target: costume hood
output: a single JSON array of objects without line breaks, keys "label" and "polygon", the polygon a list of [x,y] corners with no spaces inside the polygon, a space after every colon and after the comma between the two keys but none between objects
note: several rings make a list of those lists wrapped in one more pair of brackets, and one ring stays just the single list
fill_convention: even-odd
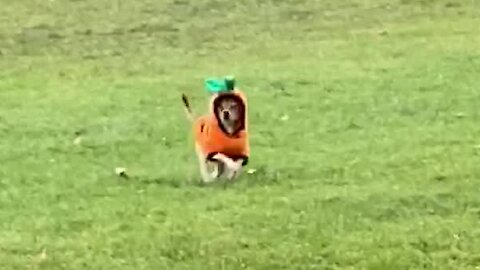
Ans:
[{"label": "costume hood", "polygon": [[233,98],[239,103],[241,112],[241,122],[238,129],[234,132],[234,136],[238,132],[243,130],[247,130],[247,125],[248,121],[247,116],[248,115],[247,110],[247,101],[246,97],[242,91],[236,89],[232,91],[221,93],[215,94],[211,97],[209,107],[210,114],[214,116],[217,121],[219,127],[222,131],[226,133],[226,131],[222,129],[224,127],[220,124],[220,120],[215,112],[215,108],[217,108],[221,101],[225,98]]}]

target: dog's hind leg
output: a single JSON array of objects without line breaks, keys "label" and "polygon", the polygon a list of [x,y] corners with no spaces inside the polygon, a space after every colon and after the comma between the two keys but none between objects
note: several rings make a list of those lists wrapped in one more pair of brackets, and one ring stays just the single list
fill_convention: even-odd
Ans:
[{"label": "dog's hind leg", "polygon": [[212,182],[213,180],[213,179],[209,173],[207,168],[207,164],[206,160],[202,160],[204,161],[200,161],[199,167],[200,165],[200,170],[203,182],[206,183]]},{"label": "dog's hind leg", "polygon": [[205,183],[212,182],[212,180],[211,176],[208,171],[207,165],[207,161],[205,157],[202,153],[198,145],[196,145],[196,152],[199,164],[200,173],[203,181]]}]

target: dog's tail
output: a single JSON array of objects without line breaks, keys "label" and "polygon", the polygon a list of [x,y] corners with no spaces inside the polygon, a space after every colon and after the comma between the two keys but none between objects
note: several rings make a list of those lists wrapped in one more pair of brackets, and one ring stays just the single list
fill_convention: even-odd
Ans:
[{"label": "dog's tail", "polygon": [[193,122],[194,120],[194,115],[191,109],[190,104],[188,98],[185,94],[182,94],[182,100],[184,104],[185,111],[188,119]]}]

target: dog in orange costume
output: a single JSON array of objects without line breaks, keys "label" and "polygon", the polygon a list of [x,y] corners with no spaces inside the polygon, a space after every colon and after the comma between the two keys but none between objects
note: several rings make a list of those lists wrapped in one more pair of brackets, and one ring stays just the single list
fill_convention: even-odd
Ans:
[{"label": "dog in orange costume", "polygon": [[[183,94],[182,98],[188,118],[193,122],[193,132],[195,140],[195,146],[200,168],[200,172],[204,182],[209,182],[224,175],[230,180],[237,178],[241,173],[243,166],[247,165],[249,156],[249,150],[247,100],[245,94],[239,90],[235,89],[236,90],[214,94],[210,100],[209,109],[210,113],[199,117],[194,117],[187,97]],[[213,165],[213,171],[208,169]]]}]

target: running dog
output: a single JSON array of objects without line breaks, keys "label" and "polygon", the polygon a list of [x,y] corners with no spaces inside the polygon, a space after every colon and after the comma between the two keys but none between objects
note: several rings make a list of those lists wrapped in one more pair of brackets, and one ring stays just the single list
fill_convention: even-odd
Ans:
[{"label": "running dog", "polygon": [[210,182],[224,175],[230,180],[236,179],[241,173],[243,167],[247,165],[250,151],[249,146],[247,110],[247,99],[243,92],[236,89],[231,91],[213,95],[210,101],[208,114],[197,117],[193,115],[187,95],[183,94],[182,98],[187,116],[193,126],[193,132],[195,140],[195,148],[199,163],[201,176],[204,182]]}]

